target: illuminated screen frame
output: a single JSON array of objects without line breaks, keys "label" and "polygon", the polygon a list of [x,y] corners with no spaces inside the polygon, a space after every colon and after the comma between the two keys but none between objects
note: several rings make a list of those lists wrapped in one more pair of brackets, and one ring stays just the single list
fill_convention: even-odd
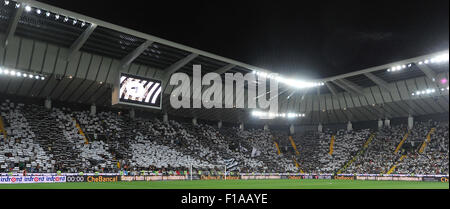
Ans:
[{"label": "illuminated screen frame", "polygon": [[[163,83],[161,80],[134,75],[126,73],[121,72],[119,73],[118,84],[117,94],[116,97],[118,102],[117,103],[119,104],[135,106],[146,108],[158,109],[160,110],[162,109],[163,91]],[[161,90],[159,93],[159,103],[157,102],[154,104],[130,100],[121,98],[120,92],[121,84],[121,80],[122,76],[129,77],[127,78],[132,78],[144,80],[157,83],[160,83]]]}]

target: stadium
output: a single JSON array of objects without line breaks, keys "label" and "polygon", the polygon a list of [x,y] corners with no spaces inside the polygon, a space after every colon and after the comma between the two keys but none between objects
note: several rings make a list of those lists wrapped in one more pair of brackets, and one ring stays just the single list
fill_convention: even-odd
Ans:
[{"label": "stadium", "polygon": [[[27,0],[0,0],[0,189],[449,189],[449,50],[439,51],[339,75],[304,81],[231,59],[37,1]],[[262,80],[234,85],[231,81],[231,91],[222,92],[222,85],[227,86],[227,74],[245,74]],[[201,66],[200,76],[219,75],[220,87],[210,84],[197,84],[195,66]],[[187,98],[191,103],[191,95],[201,107],[182,108],[174,107],[173,100]],[[259,101],[270,97],[266,102],[277,106],[276,111],[252,107],[251,101]],[[273,82],[277,83],[277,94],[264,89]],[[218,90],[221,104],[207,96]],[[184,85],[173,84],[174,75],[180,75],[177,80]],[[234,95],[234,90],[243,90],[241,94]]]}]

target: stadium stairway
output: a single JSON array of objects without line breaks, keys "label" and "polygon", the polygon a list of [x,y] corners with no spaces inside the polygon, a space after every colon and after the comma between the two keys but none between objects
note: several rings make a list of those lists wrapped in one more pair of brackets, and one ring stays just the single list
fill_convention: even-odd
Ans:
[{"label": "stadium stairway", "polygon": [[368,147],[375,137],[375,134],[371,134],[367,141],[364,144],[360,151],[340,169],[338,170],[337,174],[341,174],[344,171],[351,165],[352,165],[354,161],[356,161],[357,158],[365,153]]},{"label": "stadium stairway", "polygon": [[275,140],[274,143],[277,149],[277,154],[280,155],[281,153],[281,152],[278,144]]},{"label": "stadium stairway", "polygon": [[410,131],[408,131],[404,136],[403,138],[396,148],[394,152],[394,153],[398,153],[401,148],[407,139],[410,133]]},{"label": "stadium stairway", "polygon": [[422,154],[427,146],[428,142],[429,144],[431,140],[431,136],[435,131],[437,129],[433,128],[429,131],[429,132],[426,137],[426,139],[421,146],[419,150],[419,153]]},{"label": "stadium stairway", "polygon": [[7,136],[7,133],[5,129],[4,128],[4,124],[1,114],[0,117],[0,134],[4,134],[3,135],[6,140]]},{"label": "stadium stairway", "polygon": [[299,155],[300,154],[297,148],[292,136],[289,136],[289,139],[293,148],[294,148],[296,155]]},{"label": "stadium stairway", "polygon": [[406,155],[402,155],[399,159],[389,170],[386,174],[390,174],[395,171],[395,170],[400,163],[408,156]]},{"label": "stadium stairway", "polygon": [[72,119],[74,120],[76,124],[76,128],[77,128],[79,133],[84,137],[85,143],[85,144],[89,144],[89,141],[87,137],[84,133],[78,121],[74,118]]},{"label": "stadium stairway", "polygon": [[335,135],[332,135],[330,143],[329,154],[330,155],[332,155],[334,150],[332,149],[334,149]]},{"label": "stadium stairway", "polygon": [[298,168],[300,172],[301,173],[303,174],[304,172],[301,168],[299,164],[296,159],[296,156],[292,156],[292,158],[297,169]]}]

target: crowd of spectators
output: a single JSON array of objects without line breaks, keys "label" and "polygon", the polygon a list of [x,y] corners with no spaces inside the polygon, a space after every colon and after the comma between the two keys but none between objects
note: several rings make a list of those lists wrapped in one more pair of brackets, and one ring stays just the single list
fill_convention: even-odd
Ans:
[{"label": "crowd of spectators", "polygon": [[[402,161],[399,164],[394,172],[395,173],[425,174],[449,174],[449,152],[448,148],[449,144],[449,122],[440,122],[430,121],[425,123],[418,123],[418,129],[414,129],[414,134],[412,139],[414,142],[414,146],[411,146],[411,149],[406,151],[406,158]],[[427,136],[433,127],[435,129],[434,133],[430,134],[431,141],[427,143],[422,153],[419,151],[423,143],[427,140]]]},{"label": "crowd of spectators", "polygon": [[[319,138],[321,147],[321,151],[319,154],[319,160],[320,164],[318,168],[319,173],[327,173],[331,174],[336,172],[346,164],[352,157],[356,155],[363,145],[368,139],[371,133],[369,129],[361,129],[363,130],[353,131],[340,130],[335,133],[331,131],[327,131],[319,135]],[[330,154],[330,143],[332,135],[334,135],[335,140],[333,144],[333,152],[334,153]]]},{"label": "crowd of spectators", "polygon": [[387,127],[383,128],[377,131],[372,142],[368,146],[366,151],[362,155],[358,156],[356,160],[344,171],[347,173],[356,173],[360,174],[369,173],[379,174],[383,173],[387,173],[388,171],[395,163],[401,156],[402,151],[401,150],[397,153],[395,153],[396,148],[402,140],[404,136],[408,131],[406,125],[397,125],[399,126]]},{"label": "crowd of spectators", "polygon": [[8,101],[4,101],[0,106],[1,114],[5,124],[8,138],[4,139],[4,135],[0,135],[0,171],[5,172],[18,172],[26,169],[32,172],[50,172],[55,166],[55,160],[50,160],[53,156],[46,153],[43,147],[35,141],[36,135],[31,129],[28,121],[23,115],[21,111],[25,105],[21,104],[17,105]]},{"label": "crowd of spectators", "polygon": [[[164,122],[156,118],[149,119],[140,117],[132,119],[118,112],[104,111],[92,114],[88,111],[75,111],[68,108],[55,108],[47,109],[36,104],[27,105],[4,101],[0,107],[0,112],[6,126],[7,138],[0,134],[0,172],[17,172],[24,169],[30,172],[98,172],[184,170],[192,169],[196,172],[234,171],[241,172],[274,172],[283,173],[290,172],[323,173],[334,174],[353,158],[352,163],[341,172],[346,173],[386,173],[392,166],[397,165],[393,173],[436,174],[448,174],[448,122],[417,122],[399,153],[393,152],[408,131],[406,125],[384,127],[378,130],[363,129],[351,131],[343,130],[334,131],[326,129],[323,133],[313,132],[292,135],[297,151],[292,146],[288,133],[274,130],[252,129],[241,130],[237,127],[226,127],[218,128],[213,125],[184,123],[172,120]],[[423,153],[418,152],[431,128],[436,128]],[[363,146],[373,133],[374,138],[364,150]],[[334,136],[333,152],[330,153],[331,136]],[[402,155],[407,156],[400,161]]]}]

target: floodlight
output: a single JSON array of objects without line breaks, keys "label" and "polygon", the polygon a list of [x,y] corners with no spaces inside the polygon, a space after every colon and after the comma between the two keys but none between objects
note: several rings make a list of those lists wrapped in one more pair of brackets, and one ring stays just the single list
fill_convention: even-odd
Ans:
[{"label": "floodlight", "polygon": [[293,113],[288,113],[287,116],[289,118],[294,118],[295,116],[295,114]]}]

